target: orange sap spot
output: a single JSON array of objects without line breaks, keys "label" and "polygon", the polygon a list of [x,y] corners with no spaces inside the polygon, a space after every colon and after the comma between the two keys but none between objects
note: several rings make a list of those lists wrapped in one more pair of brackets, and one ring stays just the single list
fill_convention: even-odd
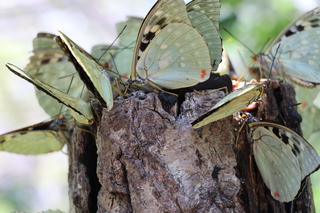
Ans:
[{"label": "orange sap spot", "polygon": [[277,192],[274,192],[274,196],[279,196],[281,195]]},{"label": "orange sap spot", "polygon": [[204,78],[206,74],[206,71],[205,70],[201,70],[201,76],[200,74],[201,78]]},{"label": "orange sap spot", "polygon": [[252,57],[253,61],[257,61],[258,55],[253,55]]},{"label": "orange sap spot", "polygon": [[245,111],[249,111],[254,109],[260,106],[261,104],[258,102],[254,102],[252,103],[246,107],[241,110]]},{"label": "orange sap spot", "polygon": [[109,69],[109,63],[105,62],[103,65],[104,68]]},{"label": "orange sap spot", "polygon": [[126,74],[122,75],[126,78],[128,78],[128,74]]},{"label": "orange sap spot", "polygon": [[302,108],[305,108],[307,106],[307,102],[302,102],[301,105]]}]

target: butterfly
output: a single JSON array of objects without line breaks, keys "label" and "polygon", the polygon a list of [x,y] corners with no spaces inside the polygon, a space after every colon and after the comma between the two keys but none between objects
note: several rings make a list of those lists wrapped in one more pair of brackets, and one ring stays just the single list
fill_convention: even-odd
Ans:
[{"label": "butterfly", "polygon": [[191,123],[194,128],[199,128],[205,125],[218,120],[224,118],[237,112],[244,108],[253,102],[257,101],[263,94],[266,88],[263,83],[253,83],[245,86],[237,90],[226,96],[217,103],[209,110],[205,113],[201,115],[197,118]]},{"label": "butterfly", "polygon": [[[48,84],[69,95],[83,100],[88,102],[88,93],[83,83],[77,74],[74,66],[69,60],[68,58],[60,48],[54,41],[53,39],[55,35],[47,33],[38,33],[37,37],[33,41],[33,51],[34,55],[30,57],[30,61],[24,70],[31,75],[36,78]],[[40,90],[36,90],[36,95],[38,99],[39,103],[46,112],[52,117],[57,115],[60,111],[64,113],[64,117],[66,117],[68,113],[66,113],[64,108],[61,108],[61,104],[44,93]]]},{"label": "butterfly", "polygon": [[70,137],[70,131],[67,131],[66,122],[66,118],[59,116],[61,117],[47,122],[44,122],[11,132],[0,135],[0,150],[20,154],[28,154],[26,155],[35,154],[44,154],[52,152],[61,150],[64,144],[67,143]]},{"label": "butterfly", "polygon": [[301,182],[308,176],[320,167],[320,158],[314,149],[306,140],[290,129],[282,125],[270,122],[260,121],[255,121],[247,125],[247,137],[252,146],[254,158],[261,175],[266,185],[270,190],[273,198],[282,202],[290,202],[296,197],[301,187]]},{"label": "butterfly", "polygon": [[72,115],[78,122],[86,124],[92,124],[93,122],[93,117],[90,105],[86,102],[80,99],[78,99],[67,94],[57,89],[56,88],[45,83],[32,76],[32,75],[24,71],[12,64],[9,63],[5,65],[11,72],[27,81],[32,84],[38,89],[45,93],[49,96],[66,106],[69,110]]},{"label": "butterfly", "polygon": [[96,62],[95,59],[63,33],[58,31],[55,40],[63,51],[67,55],[74,65],[78,72],[81,79],[85,84],[86,86],[100,102],[104,106],[109,110],[113,108],[113,96],[110,78],[105,68]]},{"label": "butterfly", "polygon": [[137,39],[133,55],[131,76],[128,82],[132,87],[149,91],[155,88],[160,89],[175,89],[192,86],[208,79],[211,71],[210,55],[208,47],[202,35],[192,26],[183,0],[159,0],[152,8],[144,20],[140,29]]},{"label": "butterfly", "polygon": [[288,25],[277,37],[271,44],[267,50],[266,53],[253,56],[253,60],[260,65],[262,71],[269,73],[271,69],[272,74],[284,77],[292,82],[304,87],[311,88],[315,87],[318,84],[320,84],[320,69],[319,52],[320,46],[318,45],[320,41],[320,8],[316,8],[306,13],[299,18]]},{"label": "butterfly", "polygon": [[219,63],[220,65],[222,54],[222,41],[219,32],[220,6],[220,0],[209,0],[211,1],[203,0],[196,0],[189,2],[186,6],[189,18],[193,27],[195,27],[198,31],[204,38],[208,46],[210,54],[210,58],[213,71],[217,70]]}]

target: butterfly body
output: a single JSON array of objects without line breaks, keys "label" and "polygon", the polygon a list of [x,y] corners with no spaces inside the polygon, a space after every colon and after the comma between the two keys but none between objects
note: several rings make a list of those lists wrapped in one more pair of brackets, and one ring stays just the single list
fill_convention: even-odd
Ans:
[{"label": "butterfly body", "polygon": [[309,175],[320,167],[320,158],[314,149],[306,140],[290,129],[279,124],[269,122],[255,121],[247,125],[247,137],[252,146],[253,155],[260,173],[266,185],[270,190],[273,197],[282,202],[291,202],[296,196],[301,187],[301,182]]}]

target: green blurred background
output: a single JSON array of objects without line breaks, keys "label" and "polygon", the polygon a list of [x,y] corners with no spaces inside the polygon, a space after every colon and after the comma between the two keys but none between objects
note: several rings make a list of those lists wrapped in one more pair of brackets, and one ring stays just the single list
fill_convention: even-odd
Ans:
[{"label": "green blurred background", "polygon": [[[40,122],[49,118],[38,104],[34,94],[33,86],[10,73],[5,67],[5,63],[10,62],[22,68],[27,64],[32,50],[32,40],[38,32],[54,32],[59,29],[88,51],[96,44],[111,43],[117,36],[115,26],[117,22],[124,21],[128,15],[133,16],[144,17],[155,2],[154,0],[39,0],[9,0],[0,4],[0,62],[2,66],[0,73],[0,134]],[[67,156],[63,151],[42,156],[23,156],[2,152],[0,152],[0,212],[9,212],[13,210],[23,210],[29,212],[36,212],[48,209],[57,209],[68,211]],[[298,16],[307,11],[319,6],[319,1],[315,0],[229,0],[222,0],[221,21],[220,25],[226,28],[245,44],[250,47],[253,52],[258,53],[268,37],[274,38],[285,26]],[[241,72],[251,61],[250,57],[251,53],[223,31],[221,31],[225,47],[237,71]],[[320,172],[316,172],[312,177],[315,200],[320,200]],[[313,146],[320,152],[320,141],[314,140]],[[317,210],[320,211],[320,203],[315,201]]]}]

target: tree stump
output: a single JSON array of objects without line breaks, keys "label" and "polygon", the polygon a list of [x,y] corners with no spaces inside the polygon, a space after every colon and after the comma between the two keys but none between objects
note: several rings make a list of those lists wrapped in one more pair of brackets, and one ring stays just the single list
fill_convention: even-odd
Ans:
[{"label": "tree stump", "polygon": [[[152,93],[134,92],[126,97],[115,100],[113,109],[109,112],[103,109],[101,118],[97,116],[95,125],[86,127],[88,131],[83,131],[84,127],[76,128],[69,150],[70,162],[69,177],[70,193],[70,212],[219,212],[291,212],[312,212],[313,206],[309,184],[307,184],[299,198],[291,203],[281,203],[273,199],[263,182],[251,156],[251,149],[244,132],[245,128],[241,130],[242,122],[237,115],[228,117],[198,129],[192,129],[190,122],[209,109],[224,96],[224,91],[204,94],[194,93],[187,93],[184,101],[181,106],[179,115],[175,114],[176,109],[171,109],[170,114],[164,110],[157,96],[157,92]],[[295,102],[294,97],[294,90],[290,84],[280,84],[274,81],[264,97],[273,101],[266,101],[259,107],[259,111],[263,109],[273,109],[258,116],[278,121],[280,111],[284,118],[288,117],[294,128],[299,128],[299,124],[291,115],[297,114],[294,106],[287,108],[281,108],[279,112],[275,106],[287,106]],[[100,108],[96,102],[93,106],[99,116]],[[275,91],[279,92],[280,96],[275,96]],[[236,142],[239,130],[241,134]],[[276,118],[268,117],[270,113]]]}]

